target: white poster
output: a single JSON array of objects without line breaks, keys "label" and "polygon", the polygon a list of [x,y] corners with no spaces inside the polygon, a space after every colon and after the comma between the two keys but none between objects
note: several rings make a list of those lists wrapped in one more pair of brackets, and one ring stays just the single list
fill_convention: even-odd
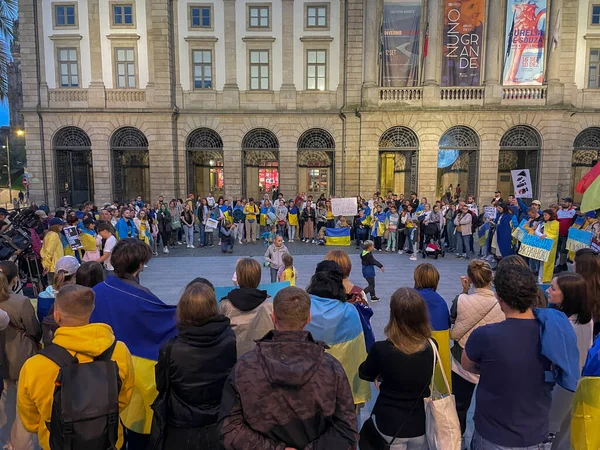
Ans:
[{"label": "white poster", "polygon": [[215,229],[218,227],[218,221],[215,219],[209,218],[208,220],[207,218],[206,225],[204,225],[208,228]]},{"label": "white poster", "polygon": [[332,212],[334,216],[355,216],[357,213],[357,200],[355,196],[351,198],[332,198],[331,200]]},{"label": "white poster", "polygon": [[511,170],[511,172],[516,198],[533,198],[532,186],[529,169],[520,169],[518,170]]},{"label": "white poster", "polygon": [[485,218],[488,219],[495,220],[496,218],[497,212],[496,207],[492,206],[484,206]]}]

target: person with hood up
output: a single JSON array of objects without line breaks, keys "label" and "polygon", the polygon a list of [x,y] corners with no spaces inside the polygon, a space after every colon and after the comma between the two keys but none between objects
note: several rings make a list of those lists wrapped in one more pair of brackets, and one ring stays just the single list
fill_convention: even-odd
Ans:
[{"label": "person with hood up", "polygon": [[232,327],[236,335],[236,345],[238,358],[255,347],[255,340],[262,338],[273,327],[270,317],[273,307],[273,303],[266,291],[257,289],[260,283],[262,273],[260,264],[253,258],[243,258],[238,261],[236,267],[236,278],[239,288],[231,291],[220,301],[220,313],[230,319]]},{"label": "person with hood up", "polygon": [[257,343],[257,347],[239,360],[226,382],[220,409],[219,427],[221,431],[221,444],[226,449],[257,448],[266,450],[319,448],[326,449],[347,450],[356,448],[357,438],[357,421],[350,387],[341,363],[332,356],[326,353],[323,345],[315,340],[309,331],[303,329],[311,321],[311,299],[304,290],[293,287],[288,287],[280,291],[274,299],[272,318],[274,329]]}]

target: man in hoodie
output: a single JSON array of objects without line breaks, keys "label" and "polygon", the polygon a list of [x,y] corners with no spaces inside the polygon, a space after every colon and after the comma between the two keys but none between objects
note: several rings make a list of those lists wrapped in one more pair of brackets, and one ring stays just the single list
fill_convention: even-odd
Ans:
[{"label": "man in hoodie", "polygon": [[225,385],[221,405],[219,422],[221,442],[225,449],[237,449],[258,448],[266,450],[301,449],[333,449],[340,450],[355,449],[358,437],[357,422],[351,390],[342,365],[333,357],[326,353],[323,345],[316,342],[308,331],[303,330],[310,321],[310,296],[303,290],[292,286],[279,291],[274,300],[272,318],[275,329],[258,342],[256,348],[238,360]]},{"label": "man in hoodie", "polygon": [[[90,324],[90,317],[95,306],[95,295],[92,289],[77,285],[70,285],[61,289],[55,300],[54,319],[59,325],[52,343],[64,348],[77,357],[80,363],[88,363],[108,349],[116,339],[110,326],[103,324]],[[55,384],[59,371],[59,366],[43,355],[35,355],[26,361],[20,373],[18,388],[17,406],[24,428],[31,433],[37,433],[42,450],[50,450],[50,432],[48,425],[51,421]],[[117,363],[121,385],[118,397],[119,403],[119,412],[123,411],[130,402],[133,393],[134,377],[133,365],[131,355],[126,345],[119,341],[115,346],[111,359]],[[117,448],[123,448],[123,428],[119,425]]]},{"label": "man in hoodie", "polygon": [[132,214],[129,209],[125,208],[123,211],[121,219],[117,223],[115,227],[116,229],[118,239],[133,238],[138,238],[139,232],[132,219],[131,218]]}]

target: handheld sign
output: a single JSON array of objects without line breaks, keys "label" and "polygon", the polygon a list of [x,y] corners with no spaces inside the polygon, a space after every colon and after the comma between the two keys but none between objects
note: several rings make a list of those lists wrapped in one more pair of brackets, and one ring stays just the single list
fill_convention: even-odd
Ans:
[{"label": "handheld sign", "polygon": [[488,219],[495,220],[497,215],[497,211],[496,207],[492,206],[484,206],[484,210],[485,218]]},{"label": "handheld sign", "polygon": [[575,252],[580,249],[589,247],[592,241],[593,236],[593,232],[586,231],[571,227],[568,233],[568,239],[566,245],[567,250]]},{"label": "handheld sign", "polygon": [[332,212],[334,216],[355,216],[357,213],[357,200],[355,196],[350,198],[332,198],[331,201]]},{"label": "handheld sign", "polygon": [[83,246],[79,238],[79,233],[76,227],[72,226],[62,228],[65,235],[70,246],[73,250],[77,250],[83,248]]},{"label": "handheld sign", "polygon": [[547,262],[554,243],[554,240],[548,238],[542,239],[536,235],[531,235],[526,232],[521,241],[521,245],[519,249],[519,255],[541,261]]},{"label": "handheld sign", "polygon": [[511,170],[511,174],[513,182],[515,194],[515,198],[532,198],[533,193],[531,180],[530,173],[529,169],[520,169],[518,170]]},{"label": "handheld sign", "polygon": [[205,226],[212,229],[216,229],[218,226],[218,222],[216,219],[210,218],[207,221]]}]

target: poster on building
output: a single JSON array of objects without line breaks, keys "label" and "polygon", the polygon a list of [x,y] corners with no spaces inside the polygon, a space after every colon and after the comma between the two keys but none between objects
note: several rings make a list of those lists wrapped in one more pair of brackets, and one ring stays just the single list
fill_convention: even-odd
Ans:
[{"label": "poster on building", "polygon": [[503,85],[541,85],[544,80],[544,67],[546,48],[546,12],[547,0],[508,0],[506,24],[505,55],[503,78]]},{"label": "poster on building", "polygon": [[533,191],[532,186],[531,178],[529,169],[519,169],[517,170],[511,170],[511,174],[516,198],[532,198]]},{"label": "poster on building", "polygon": [[444,18],[442,62],[442,86],[480,86],[482,48],[485,7],[485,0],[445,0]]},{"label": "poster on building", "polygon": [[420,29],[422,6],[420,0],[385,0],[383,10],[382,34],[381,38],[382,46],[381,85],[385,87],[395,87],[414,86],[418,84],[420,54]]}]

